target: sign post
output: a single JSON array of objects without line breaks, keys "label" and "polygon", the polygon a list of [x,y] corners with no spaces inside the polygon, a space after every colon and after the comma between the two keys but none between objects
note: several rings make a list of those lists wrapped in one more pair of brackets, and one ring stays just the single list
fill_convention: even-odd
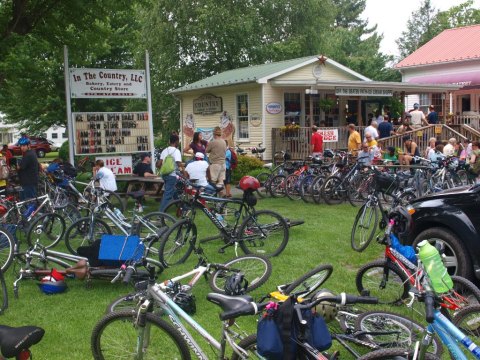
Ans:
[{"label": "sign post", "polygon": [[66,45],[64,47],[64,62],[65,84],[66,103],[67,117],[67,127],[69,146],[69,162],[74,166],[74,136],[71,106],[69,74],[68,49]]}]

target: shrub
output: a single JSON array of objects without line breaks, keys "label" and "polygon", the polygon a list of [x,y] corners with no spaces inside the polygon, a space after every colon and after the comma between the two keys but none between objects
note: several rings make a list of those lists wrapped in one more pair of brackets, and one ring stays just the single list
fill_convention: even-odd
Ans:
[{"label": "shrub", "polygon": [[251,156],[243,155],[238,155],[238,163],[237,168],[233,171],[232,178],[232,183],[237,183],[243,176],[247,175],[251,175],[253,171],[263,168],[264,162],[259,159]]},{"label": "shrub", "polygon": [[67,139],[61,146],[58,152],[59,154],[59,158],[60,158],[64,161],[68,161],[69,157],[69,148],[68,141]]}]

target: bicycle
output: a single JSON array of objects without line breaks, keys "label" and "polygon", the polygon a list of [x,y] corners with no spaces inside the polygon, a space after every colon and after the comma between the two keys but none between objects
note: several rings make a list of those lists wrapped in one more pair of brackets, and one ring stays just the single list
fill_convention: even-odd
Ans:
[{"label": "bicycle", "polygon": [[[393,359],[431,359],[432,357],[426,351],[427,346],[429,346],[434,335],[438,335],[441,341],[447,348],[451,356],[455,359],[467,359],[466,353],[475,359],[480,359],[480,348],[455,325],[455,320],[451,321],[437,309],[441,300],[428,288],[425,292],[411,291],[410,294],[412,300],[409,304],[410,307],[415,299],[425,304],[425,317],[428,324],[424,330],[422,341],[417,341],[416,349],[408,349],[400,348],[384,350],[378,350],[368,354],[360,358],[362,360]],[[460,344],[465,348],[465,353],[460,346]]]},{"label": "bicycle", "polygon": [[[366,249],[374,237],[377,226],[377,223],[382,230],[388,225],[389,220],[387,215],[387,211],[384,207],[379,197],[379,193],[385,193],[393,198],[391,208],[395,208],[399,205],[403,205],[415,197],[414,191],[406,190],[399,193],[395,190],[399,187],[399,182],[396,175],[391,175],[374,170],[374,180],[373,178],[374,188],[368,196],[367,200],[360,208],[355,218],[351,234],[351,245],[354,250],[360,252]],[[380,223],[378,220],[379,213],[381,217]]]},{"label": "bicycle", "polygon": [[[183,219],[178,221],[175,225],[171,226],[162,237],[159,250],[159,259],[166,267],[181,263],[187,259],[194,248],[197,238],[197,228],[195,224],[197,209],[201,210],[215,227],[220,231],[220,235],[201,241],[207,241],[221,237],[226,244],[218,250],[223,254],[226,248],[232,246],[240,246],[245,254],[260,254],[268,257],[279,255],[287,245],[289,237],[289,226],[282,216],[272,211],[266,210],[256,211],[254,207],[257,200],[253,194],[258,187],[258,182],[255,178],[247,177],[251,182],[246,181],[242,199],[218,198],[202,194],[199,187],[190,201],[180,203],[178,209]],[[236,206],[232,211],[234,224],[227,223],[221,214],[225,214],[231,205]],[[215,205],[211,209],[206,205],[207,200]]]},{"label": "bicycle", "polygon": [[[186,294],[190,294],[193,288],[202,276],[207,280],[212,291],[219,293],[229,293],[226,295],[239,295],[247,293],[256,289],[265,283],[271,275],[272,266],[268,258],[256,255],[248,255],[237,257],[224,263],[210,263],[204,253],[202,248],[199,247],[194,250],[198,258],[198,261],[194,269],[184,274],[173,277],[158,284],[158,286],[172,298],[180,292]],[[110,303],[107,307],[107,313],[110,312],[128,309],[134,309],[140,298],[146,296],[146,289],[126,295],[121,296]],[[156,277],[150,277],[148,283],[150,287],[155,284]],[[186,285],[180,282],[185,279],[190,279]],[[144,286],[141,283],[139,287]]]},{"label": "bicycle", "polygon": [[[399,304],[407,297],[411,287],[414,287],[421,291],[423,288],[422,282],[424,274],[423,269],[410,261],[393,247],[391,241],[391,230],[395,221],[391,219],[383,237],[376,239],[380,244],[385,245],[385,258],[381,260],[376,260],[362,266],[357,272],[355,281],[359,293],[363,293],[366,291],[379,299],[379,302],[389,304]],[[472,283],[467,279],[457,276],[451,276],[453,283],[453,288],[447,293],[441,295],[441,307],[447,311],[455,312],[473,303],[480,303],[480,290]]]},{"label": "bicycle", "polygon": [[[140,213],[138,207],[134,207],[131,223],[127,219],[120,211],[112,210],[109,205],[108,201],[104,201],[104,197],[101,195],[105,190],[99,188],[95,188],[91,191],[95,196],[96,204],[89,216],[81,218],[72,224],[67,230],[65,234],[65,243],[68,250],[73,254],[77,254],[78,247],[91,244],[103,234],[112,234],[112,228],[101,218],[104,216],[111,221],[111,223],[125,235],[139,235],[142,239],[152,234],[157,235],[162,234],[168,226],[175,223],[175,219],[166,213],[154,212],[144,215]],[[137,200],[144,196],[144,192],[135,192],[128,195]]]}]

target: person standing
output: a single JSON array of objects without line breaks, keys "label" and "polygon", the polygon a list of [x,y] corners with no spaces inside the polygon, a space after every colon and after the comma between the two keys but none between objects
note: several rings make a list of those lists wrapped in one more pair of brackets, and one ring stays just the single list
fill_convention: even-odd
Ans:
[{"label": "person standing", "polygon": [[430,105],[429,108],[429,112],[427,116],[427,120],[429,124],[437,124],[438,122],[438,115],[436,111],[434,109],[434,105]]},{"label": "person standing", "polygon": [[312,156],[321,156],[323,152],[323,137],[316,126],[312,126],[311,150]]},{"label": "person standing", "polygon": [[12,160],[13,156],[12,152],[8,149],[8,145],[4,144],[2,148],[1,153],[5,158],[5,160],[8,166],[10,167],[12,164]]},{"label": "person standing", "polygon": [[225,178],[224,182],[225,188],[225,196],[226,198],[230,198],[232,197],[231,190],[231,184],[232,168],[231,164],[232,160],[232,152],[229,146],[228,147],[228,142],[229,141],[225,140],[225,145],[226,143],[227,147],[225,158],[225,169],[226,167],[225,174]]},{"label": "person standing", "polygon": [[191,149],[193,151],[193,155],[199,152],[204,154],[205,156],[206,152],[206,148],[208,144],[207,140],[203,140],[203,136],[201,132],[195,132],[193,136],[192,142],[189,145],[189,146],[184,149],[184,153],[188,153]]},{"label": "person standing", "polygon": [[470,172],[474,174],[476,177],[476,183],[478,184],[480,181],[480,148],[479,150],[480,143],[477,141],[473,141],[472,144],[472,150],[471,155],[469,159],[469,166]]},{"label": "person standing", "polygon": [[415,109],[410,112],[412,118],[411,119],[411,127],[414,129],[420,128],[424,125],[428,125],[428,121],[427,123],[424,113],[418,108],[420,107],[418,103],[414,103],[414,108]]},{"label": "person standing", "polygon": [[163,150],[160,156],[160,160],[156,163],[157,168],[161,168],[164,161],[167,156],[172,156],[174,160],[175,166],[175,170],[168,174],[161,175],[164,181],[164,190],[162,198],[160,205],[159,211],[163,212],[166,208],[169,203],[175,196],[175,189],[177,178],[175,172],[176,169],[181,168],[181,154],[177,147],[179,143],[179,137],[175,134],[171,134],[169,141],[169,146]]},{"label": "person standing", "polygon": [[225,178],[225,171],[226,169],[225,164],[226,160],[225,159],[227,147],[224,140],[221,137],[222,133],[221,128],[217,126],[214,129],[214,140],[210,141],[207,146],[206,152],[209,156],[210,168],[211,181],[218,187],[223,187]]},{"label": "person standing", "polygon": [[384,119],[378,126],[379,138],[384,138],[389,137],[394,134],[393,125],[388,121],[388,117],[386,115]]},{"label": "person standing", "polygon": [[353,155],[357,155],[357,152],[361,149],[362,141],[361,143],[361,138],[359,132],[355,130],[355,125],[353,124],[349,124],[348,126],[348,130],[349,134],[347,148],[348,146],[348,152],[349,152]]},{"label": "person standing", "polygon": [[19,166],[17,166],[20,185],[22,186],[23,190],[20,194],[20,199],[24,200],[36,197],[37,193],[37,189],[39,180],[39,165],[37,157],[36,152],[30,148],[30,141],[28,137],[24,136],[18,142],[23,155],[22,160]]},{"label": "person standing", "polygon": [[117,190],[117,187],[115,175],[110,169],[104,166],[104,161],[99,159],[95,163],[94,172],[94,176],[95,180],[99,181],[100,188],[113,192]]}]

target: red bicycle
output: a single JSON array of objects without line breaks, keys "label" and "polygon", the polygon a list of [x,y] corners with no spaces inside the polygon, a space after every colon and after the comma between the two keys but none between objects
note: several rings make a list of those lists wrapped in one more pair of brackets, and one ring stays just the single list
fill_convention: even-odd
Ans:
[{"label": "red bicycle", "polygon": [[[409,297],[408,293],[410,288],[414,287],[421,291],[423,290],[424,273],[423,268],[418,266],[408,259],[392,246],[392,242],[398,241],[392,230],[395,220],[391,219],[383,237],[376,239],[380,244],[385,245],[385,258],[380,260],[376,260],[369,263],[360,268],[356,276],[356,284],[357,288],[360,293],[365,293],[369,292],[371,296],[377,297],[381,303],[396,304]],[[480,303],[480,290],[471,282],[463,277],[455,276],[451,276],[453,283],[453,288],[448,292],[441,295],[442,301],[441,306],[445,309],[454,312],[466,306]]]}]

